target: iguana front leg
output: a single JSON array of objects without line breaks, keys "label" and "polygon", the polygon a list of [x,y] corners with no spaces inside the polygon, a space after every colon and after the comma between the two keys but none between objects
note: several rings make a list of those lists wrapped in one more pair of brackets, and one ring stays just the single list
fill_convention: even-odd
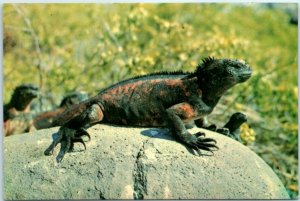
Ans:
[{"label": "iguana front leg", "polygon": [[187,131],[183,122],[184,121],[188,121],[194,118],[196,118],[210,112],[212,110],[205,104],[200,100],[194,107],[192,104],[185,102],[175,105],[167,109],[167,118],[168,124],[171,129],[171,131],[180,141],[196,151],[201,154],[200,150],[205,150],[214,153],[212,152],[219,148],[215,145],[216,143],[215,139],[210,138],[205,138],[205,133],[199,132],[193,135]]},{"label": "iguana front leg", "polygon": [[[98,104],[93,104],[81,113],[80,114],[75,116],[63,125],[61,127],[58,132],[59,134],[58,138],[54,140],[50,146],[45,150],[44,154],[47,155],[52,155],[53,153],[54,148],[56,147],[58,143],[61,143],[61,149],[57,157],[57,161],[60,162],[63,158],[65,154],[69,151],[73,149],[74,143],[78,142],[83,144],[85,148],[86,148],[84,140],[83,141],[82,137],[87,135],[90,140],[90,136],[85,129],[85,128],[89,127],[94,124],[101,121],[103,118],[103,112]],[[73,111],[69,110],[65,115],[67,116]]]}]

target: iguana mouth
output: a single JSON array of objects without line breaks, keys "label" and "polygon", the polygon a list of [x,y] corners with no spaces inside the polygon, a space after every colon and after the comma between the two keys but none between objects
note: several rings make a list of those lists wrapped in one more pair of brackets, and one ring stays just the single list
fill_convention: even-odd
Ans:
[{"label": "iguana mouth", "polygon": [[36,98],[39,94],[39,88],[36,86],[32,84],[27,84],[20,86],[19,90],[24,90],[24,92],[23,93],[27,95],[25,96],[32,98]]},{"label": "iguana mouth", "polygon": [[239,81],[242,82],[246,81],[247,80],[251,77],[252,73],[252,71],[250,68],[242,72],[239,76]]},{"label": "iguana mouth", "polygon": [[244,115],[240,117],[241,120],[246,122],[247,120],[247,116]]},{"label": "iguana mouth", "polygon": [[30,97],[34,98],[37,97],[39,93],[38,94],[38,90],[28,90],[26,93],[27,96]]},{"label": "iguana mouth", "polygon": [[237,121],[242,122],[246,122],[247,120],[247,116],[241,113],[235,113],[236,116],[235,116],[237,120]]}]

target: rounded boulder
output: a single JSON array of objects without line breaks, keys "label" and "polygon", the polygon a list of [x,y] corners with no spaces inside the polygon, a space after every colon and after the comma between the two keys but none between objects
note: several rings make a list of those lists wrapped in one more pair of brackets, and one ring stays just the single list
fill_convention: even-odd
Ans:
[{"label": "rounded boulder", "polygon": [[75,151],[66,154],[61,162],[57,164],[56,157],[60,149],[60,144],[55,149],[53,155],[45,156],[43,152],[51,143],[53,138],[57,137],[58,127],[4,138],[4,200],[20,199],[24,200],[47,199],[288,199],[289,197],[283,185],[271,168],[257,155],[247,147],[223,135],[197,128],[190,129],[191,134],[201,131],[206,133],[206,137],[214,138],[219,148],[212,156],[197,156],[188,148],[174,139],[167,129],[145,128],[132,128],[101,124],[88,129],[92,141],[86,142],[87,149],[83,151],[83,147],[79,142],[75,146]]}]

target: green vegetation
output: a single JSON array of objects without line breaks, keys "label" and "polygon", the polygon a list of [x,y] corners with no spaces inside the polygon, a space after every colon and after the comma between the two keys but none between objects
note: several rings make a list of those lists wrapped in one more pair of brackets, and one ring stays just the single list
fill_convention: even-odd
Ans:
[{"label": "green vegetation", "polygon": [[[4,102],[8,101],[13,89],[18,85],[24,83],[35,83],[41,87],[44,93],[51,92],[57,99],[58,104],[62,95],[75,90],[84,90],[93,96],[102,88],[123,79],[138,75],[161,70],[186,70],[193,71],[202,58],[209,56],[225,58],[237,58],[246,60],[252,67],[254,71],[253,77],[245,84],[236,87],[228,92],[221,104],[226,104],[223,114],[227,117],[231,114],[227,111],[238,111],[245,112],[249,117],[249,123],[256,134],[256,141],[248,146],[261,156],[273,169],[284,183],[292,198],[298,198],[298,127],[297,46],[297,27],[288,23],[289,19],[288,15],[279,10],[271,9],[264,9],[251,5],[215,4],[206,4],[201,4],[78,4],[33,4],[5,5],[3,13],[4,31]],[[226,117],[218,117],[222,120]]]}]

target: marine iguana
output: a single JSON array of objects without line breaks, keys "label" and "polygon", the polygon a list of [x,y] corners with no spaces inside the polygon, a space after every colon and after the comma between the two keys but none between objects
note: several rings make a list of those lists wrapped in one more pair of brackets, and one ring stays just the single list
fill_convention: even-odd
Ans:
[{"label": "marine iguana", "polygon": [[87,93],[83,92],[74,92],[65,96],[61,102],[58,108],[55,109],[50,111],[43,112],[33,119],[33,124],[36,129],[42,129],[51,127],[52,123],[55,119],[55,118],[61,114],[67,109],[73,105],[77,104],[87,99],[88,99],[88,97]]},{"label": "marine iguana", "polygon": [[56,119],[53,126],[61,126],[58,133],[59,137],[53,140],[52,144],[45,150],[44,155],[51,155],[57,144],[61,141],[61,149],[56,159],[59,163],[63,158],[65,153],[73,149],[74,143],[79,142],[86,146],[82,136],[90,136],[85,129],[99,122],[123,125],[153,127],[167,127],[177,140],[185,145],[201,154],[200,150],[205,150],[213,153],[218,148],[214,139],[205,137],[205,133],[199,132],[194,135],[187,131],[184,124],[194,121],[201,122],[206,115],[210,114],[222,95],[230,88],[249,79],[252,73],[250,66],[243,61],[230,59],[215,59],[211,57],[205,59],[199,64],[194,72],[163,72],[140,76],[120,82],[102,90],[98,95],[71,107]]},{"label": "marine iguana", "polygon": [[3,111],[4,119],[4,136],[9,136],[9,135],[21,133],[30,131],[33,127],[32,126],[31,117],[29,113],[30,112],[30,108],[29,104],[30,104],[32,100],[38,96],[39,91],[38,87],[32,84],[23,84],[17,87],[16,87],[14,91],[10,101],[8,104],[4,105]]},{"label": "marine iguana", "polygon": [[238,112],[237,112],[233,114],[232,115],[229,120],[223,127],[224,128],[216,129],[216,133],[217,132],[230,137],[240,142],[242,142],[242,140],[240,138],[240,127],[243,123],[247,122],[247,117],[245,114]]}]

